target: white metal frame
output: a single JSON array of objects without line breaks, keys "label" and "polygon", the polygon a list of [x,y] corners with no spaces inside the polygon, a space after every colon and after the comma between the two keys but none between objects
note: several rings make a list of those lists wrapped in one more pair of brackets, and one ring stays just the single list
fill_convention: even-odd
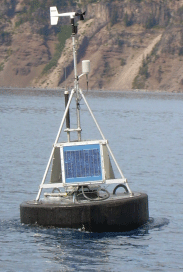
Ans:
[{"label": "white metal frame", "polygon": [[[80,95],[83,99],[96,125],[102,137],[102,142],[106,142],[105,143],[110,154],[120,174],[121,178],[119,179],[113,179],[105,180],[101,182],[97,182],[94,184],[101,183],[108,184],[121,183],[125,184],[130,194],[132,195],[132,193],[127,182],[127,180],[124,176],[122,172],[106,139],[100,128],[88,103],[81,89],[79,89],[79,84],[78,79],[83,75],[82,73],[79,77],[77,74],[77,61],[76,54],[75,39],[75,35],[72,35],[73,47],[74,70],[75,78],[74,85],[74,89],[71,90],[71,93],[66,107],[64,113],[54,144],[43,176],[42,181],[39,187],[39,190],[37,196],[36,201],[39,201],[42,190],[42,189],[49,188],[57,188],[69,186],[78,186],[78,184],[79,183],[70,185],[63,182],[61,183],[55,183],[45,184],[45,182],[48,172],[53,156],[55,148],[56,147],[65,145],[62,143],[63,144],[58,143],[59,138],[66,118],[69,108],[70,105],[74,95],[75,93],[76,95],[77,120],[77,128],[75,129],[67,129],[65,130],[69,133],[72,131],[77,131],[78,133],[78,144],[81,144],[81,137],[80,116],[80,112],[77,106],[77,104],[79,100]],[[51,7],[50,9],[50,13],[51,25],[56,25],[58,22],[58,17],[63,16],[68,16],[72,19],[76,16],[76,12],[64,13],[58,14],[57,8],[55,7]],[[91,182],[87,182],[84,184],[91,184]],[[67,145],[71,144],[73,145],[74,144],[68,142]],[[103,159],[103,156],[101,156],[101,159]],[[75,144],[77,144],[76,141]]]},{"label": "white metal frame", "polygon": [[[72,99],[75,92],[76,91],[72,90],[71,93],[69,100],[62,119],[61,124],[59,128],[55,142],[46,168],[42,181],[40,185],[36,201],[38,201],[40,197],[42,189],[45,188],[53,188],[57,187],[57,188],[61,187],[65,187],[63,183],[58,183],[44,184],[51,162],[54,152],[55,147],[57,147],[62,144],[58,142],[66,117]],[[92,111],[81,89],[79,89],[79,93],[80,93],[92,117],[102,137],[106,144],[108,150],[120,174],[121,178],[119,179],[113,179],[105,180],[104,184],[108,184],[121,183],[125,184],[131,195],[132,193],[132,192],[127,182],[127,180],[124,176],[122,171],[119,166],[111,149],[104,135],[101,130],[99,125],[96,120]],[[73,143],[67,143],[67,145],[69,144],[73,145]],[[70,185],[66,185],[65,183],[65,186],[72,186]],[[90,184],[92,183],[88,183],[86,184]],[[74,184],[71,185],[74,186]],[[80,143],[79,141],[78,144]]]}]

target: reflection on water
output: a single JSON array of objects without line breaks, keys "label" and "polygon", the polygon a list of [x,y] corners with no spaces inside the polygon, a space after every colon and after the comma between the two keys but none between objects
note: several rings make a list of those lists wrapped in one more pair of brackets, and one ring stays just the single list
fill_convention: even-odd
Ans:
[{"label": "reflection on water", "polygon": [[[62,90],[50,91],[40,90],[22,91],[6,91],[0,90],[1,137],[0,146],[1,153],[0,160],[0,192],[1,196],[0,215],[0,245],[2,249],[0,256],[0,271],[121,271],[122,268],[127,271],[178,271],[183,269],[182,254],[183,246],[182,221],[183,211],[182,207],[183,203],[182,199],[183,191],[182,182],[183,170],[182,166],[183,156],[183,95],[179,94],[132,92],[116,92],[90,91],[85,95],[104,134],[107,138],[117,160],[129,182],[131,190],[146,192],[149,197],[149,210],[151,218],[146,225],[132,232],[120,233],[90,233],[74,230],[21,225],[19,217],[19,204],[25,200],[35,199],[64,110],[64,98]],[[82,134],[83,139],[97,139],[101,138],[82,100],[81,102],[81,124],[83,129]],[[75,114],[75,100],[71,106],[71,113]],[[76,120],[72,117],[71,122],[73,128]]]}]

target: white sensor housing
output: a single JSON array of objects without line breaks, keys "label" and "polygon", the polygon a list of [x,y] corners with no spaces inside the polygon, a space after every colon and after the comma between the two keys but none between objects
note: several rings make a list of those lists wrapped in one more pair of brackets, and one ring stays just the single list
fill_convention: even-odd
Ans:
[{"label": "white sensor housing", "polygon": [[89,74],[90,70],[90,60],[83,60],[82,63],[82,73],[85,74]]}]

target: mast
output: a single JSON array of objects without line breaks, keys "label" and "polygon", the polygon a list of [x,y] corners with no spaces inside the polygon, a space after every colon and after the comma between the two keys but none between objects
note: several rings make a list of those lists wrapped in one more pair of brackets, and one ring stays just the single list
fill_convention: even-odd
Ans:
[{"label": "mast", "polygon": [[80,116],[80,112],[79,95],[79,80],[77,70],[77,52],[76,47],[75,36],[77,33],[77,26],[75,26],[74,22],[74,18],[71,18],[72,34],[73,52],[74,70],[74,88],[76,95],[76,111],[77,121],[77,125],[78,141],[81,141],[81,131]]},{"label": "mast", "polygon": [[79,79],[77,71],[77,54],[75,37],[77,33],[77,26],[75,26],[74,18],[78,16],[80,20],[84,20],[84,18],[85,12],[81,13],[72,12],[64,13],[59,14],[56,7],[50,7],[50,17],[51,25],[57,25],[58,21],[58,17],[63,17],[67,16],[70,17],[71,21],[72,33],[73,53],[74,69],[74,91],[76,95],[76,110],[77,124],[77,128],[75,129],[70,129],[68,126],[66,129],[68,136],[68,141],[70,141],[70,132],[73,131],[77,131],[78,137],[78,141],[81,141],[81,133],[80,114],[80,107],[79,100],[80,102],[79,87]]}]

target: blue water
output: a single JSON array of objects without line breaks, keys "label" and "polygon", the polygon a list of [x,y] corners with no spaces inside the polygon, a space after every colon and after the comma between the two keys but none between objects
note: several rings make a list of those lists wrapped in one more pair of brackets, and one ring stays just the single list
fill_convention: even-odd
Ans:
[{"label": "blue water", "polygon": [[[123,233],[89,233],[79,230],[75,230],[21,225],[19,217],[19,206],[22,201],[35,199],[64,110],[64,102],[63,91],[8,91],[0,90],[0,148],[1,152],[0,165],[0,271],[140,271],[183,271],[183,184],[183,94],[131,92],[87,92],[86,97],[103,132],[107,139],[119,164],[133,191],[147,192],[149,198],[149,205],[150,221],[144,226],[134,231]],[[83,101],[81,101],[81,123],[83,130],[82,135],[83,139],[97,139],[101,138],[95,127],[93,122],[88,113]],[[75,115],[74,104],[71,104],[71,113]],[[76,123],[72,117],[72,127]],[[63,135],[63,140],[67,137]]]}]

